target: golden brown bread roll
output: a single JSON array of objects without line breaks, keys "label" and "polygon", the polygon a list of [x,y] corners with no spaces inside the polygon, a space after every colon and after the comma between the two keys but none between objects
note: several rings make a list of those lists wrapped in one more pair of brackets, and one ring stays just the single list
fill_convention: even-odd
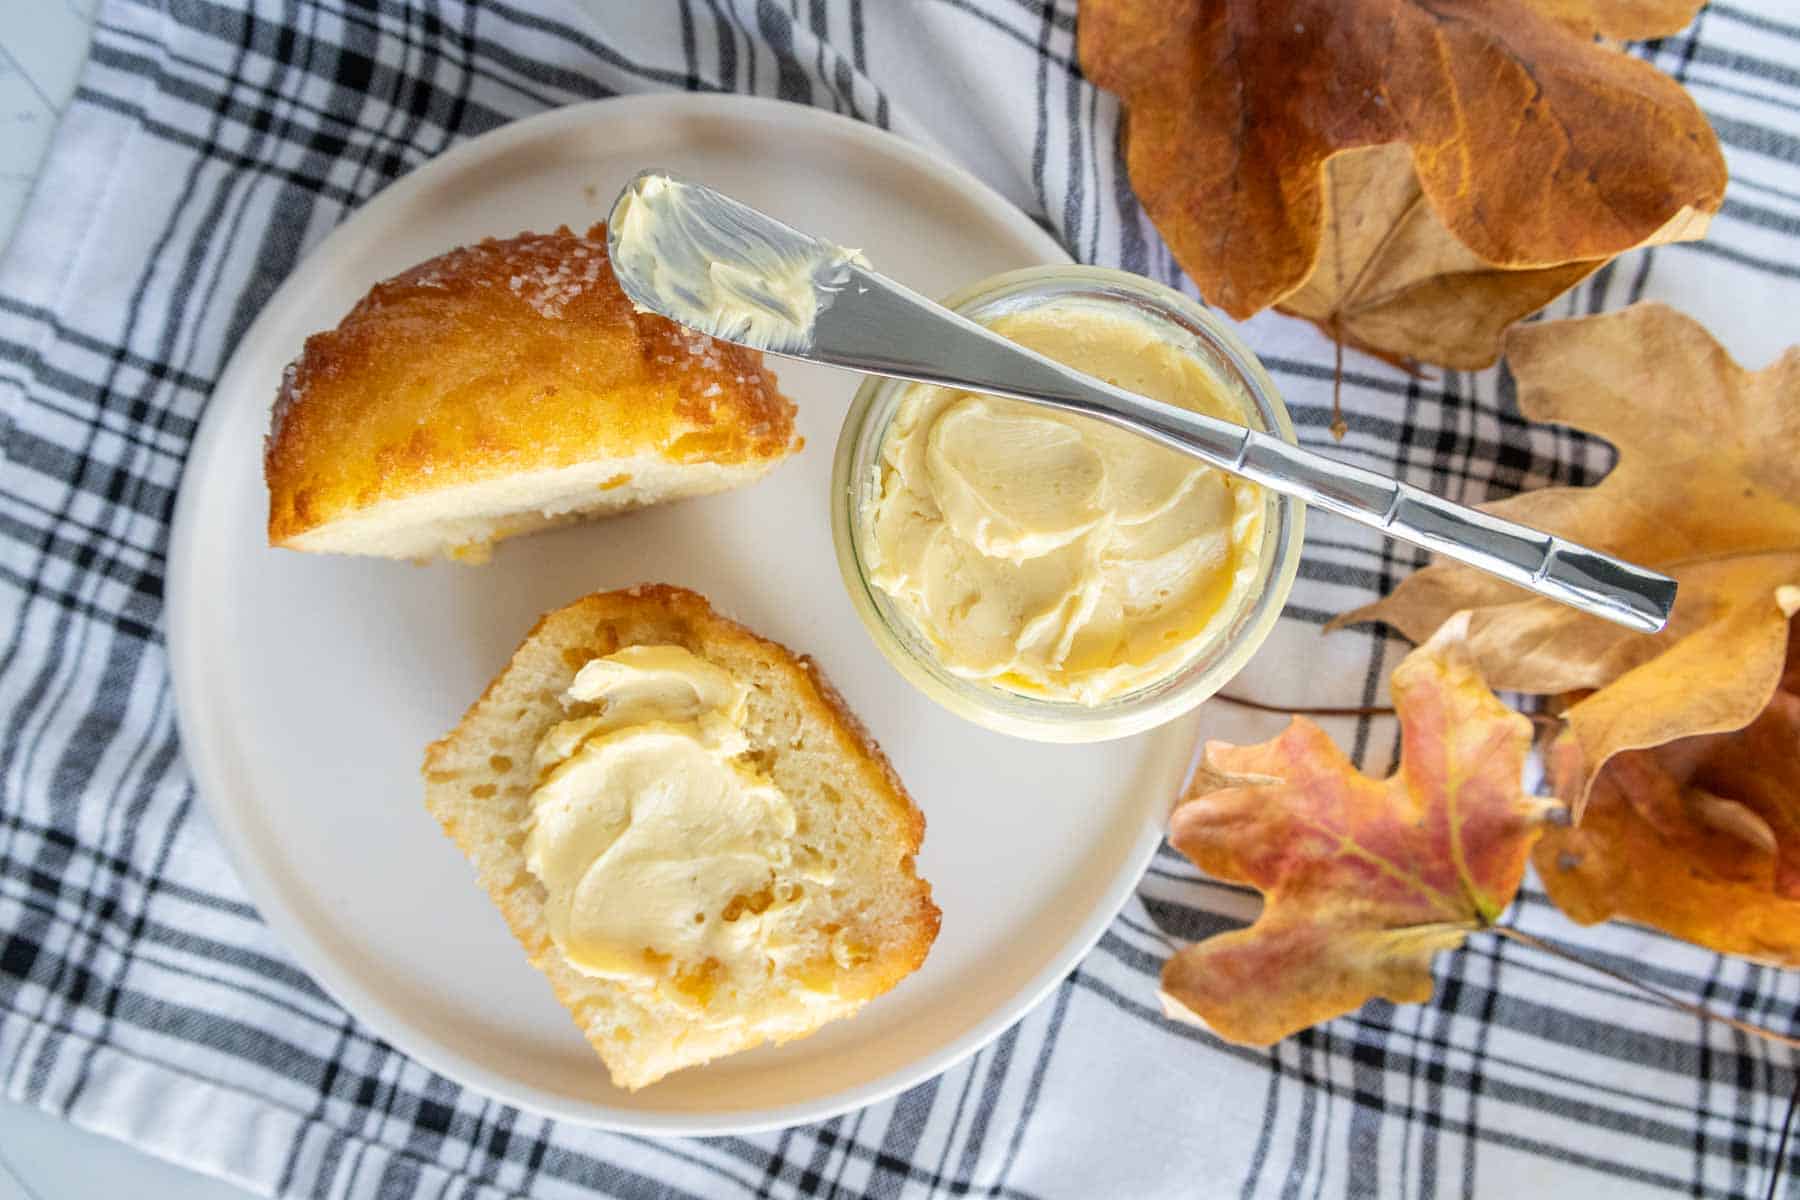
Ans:
[{"label": "golden brown bread roll", "polygon": [[374,287],[335,330],[314,335],[283,379],[265,449],[270,544],[301,550],[421,559],[440,554],[479,561],[492,541],[566,522],[752,483],[798,447],[790,404],[757,353],[692,332],[657,315],[636,312],[619,287],[607,259],[603,224],[581,237],[567,230],[480,242],[432,259]]},{"label": "golden brown bread roll", "polygon": [[[663,585],[591,595],[544,617],[454,731],[428,749],[423,766],[427,807],[472,862],[482,885],[619,1085],[634,1090],[676,1070],[767,1042],[789,1041],[857,1010],[920,966],[939,929],[940,913],[913,867],[925,822],[880,750],[811,661],[720,616],[696,593]],[[693,656],[744,687],[733,762],[779,792],[791,823],[768,831],[769,875],[720,885],[720,875],[737,868],[753,836],[688,811],[662,827],[665,843],[629,842],[639,824],[654,823],[670,801],[672,771],[639,772],[653,781],[641,791],[576,789],[560,798],[611,841],[577,830],[581,887],[614,903],[600,914],[633,934],[599,971],[581,969],[558,943],[553,911],[557,900],[534,864],[533,832],[568,816],[546,810],[544,796],[570,762],[546,763],[543,748],[573,729],[604,753],[622,733],[612,726],[581,731],[583,722],[618,719],[643,696],[613,704],[571,698],[578,676],[600,659],[626,659],[634,648]],[[650,873],[609,894],[600,874],[648,860]],[[668,739],[686,726],[664,714],[621,731]],[[679,694],[666,678],[652,681],[653,700]],[[634,778],[616,764],[590,779]],[[734,936],[738,956],[707,950]],[[709,858],[706,842],[722,840],[726,858]]]}]

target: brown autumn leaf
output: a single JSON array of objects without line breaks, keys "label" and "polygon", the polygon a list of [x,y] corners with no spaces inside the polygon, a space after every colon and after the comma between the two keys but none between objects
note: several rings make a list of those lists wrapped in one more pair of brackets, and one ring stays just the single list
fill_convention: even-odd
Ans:
[{"label": "brown autumn leaf", "polygon": [[1315,723],[1298,716],[1277,739],[1251,747],[1208,742],[1200,769],[1172,817],[1171,841],[1202,870],[1224,881],[1249,884],[1264,893],[1264,910],[1250,927],[1216,936],[1178,952],[1163,968],[1161,996],[1168,1015],[1200,1023],[1228,1041],[1264,1045],[1381,996],[1396,1002],[1422,1002],[1432,994],[1431,958],[1492,923],[1516,894],[1530,849],[1553,805],[1524,794],[1521,775],[1531,740],[1530,722],[1503,706],[1483,682],[1466,648],[1464,622],[1458,619],[1405,659],[1391,677],[1404,742],[1400,766],[1386,781],[1363,776]]},{"label": "brown autumn leaf", "polygon": [[[1549,830],[1533,857],[1553,903],[1578,922],[1589,924],[1616,917],[1647,924],[1718,951],[1800,968],[1800,637],[1790,625],[1785,679],[1761,714],[1742,730],[1682,739],[1651,750],[1628,751],[1615,756],[1597,777],[1582,824]],[[1552,771],[1580,769],[1578,747],[1560,742],[1551,753]]]},{"label": "brown autumn leaf", "polygon": [[[1405,144],[1393,143],[1338,153],[1325,162],[1324,222],[1317,266],[1301,287],[1278,302],[1279,311],[1311,320],[1339,343],[1392,361],[1407,358],[1459,369],[1477,369],[1494,363],[1506,327],[1538,310],[1602,266],[1610,255],[1544,267],[1507,267],[1486,262],[1455,238],[1426,200]],[[1686,210],[1639,245],[1698,238],[1705,231],[1705,216]]]},{"label": "brown autumn leaf", "polygon": [[1517,328],[1505,340],[1525,417],[1567,425],[1607,438],[1619,451],[1618,466],[1594,488],[1543,488],[1482,507],[1665,572],[1680,582],[1671,624],[1658,636],[1639,634],[1528,593],[1465,567],[1440,562],[1414,574],[1382,601],[1339,617],[1333,626],[1378,619],[1421,642],[1454,613],[1471,609],[1470,645],[1485,677],[1497,688],[1541,695],[1596,689],[1564,710],[1575,759],[1558,775],[1560,793],[1581,818],[1593,778],[1616,753],[1743,728],[1765,709],[1783,671],[1789,619],[1800,603],[1800,347],[1759,373],[1744,370],[1694,321],[1662,305],[1641,304],[1617,313]]},{"label": "brown autumn leaf", "polygon": [[1181,264],[1208,300],[1240,319],[1272,304],[1319,323],[1335,339],[1389,357],[1476,368],[1494,361],[1500,331],[1627,248],[1700,235],[1722,199],[1727,174],[1715,135],[1685,91],[1650,66],[1594,39],[1652,37],[1674,32],[1693,19],[1695,0],[1235,0],[1083,0],[1076,36],[1087,77],[1120,96],[1128,111],[1126,154],[1134,190]]}]

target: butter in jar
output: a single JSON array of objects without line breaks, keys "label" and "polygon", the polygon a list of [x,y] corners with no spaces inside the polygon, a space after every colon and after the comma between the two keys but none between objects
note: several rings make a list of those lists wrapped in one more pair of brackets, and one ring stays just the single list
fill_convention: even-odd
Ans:
[{"label": "butter in jar", "polygon": [[[1030,696],[1094,706],[1137,690],[1179,671],[1198,649],[1221,635],[1258,586],[1266,503],[1261,487],[1133,433],[1049,407],[917,383],[906,388],[881,442],[866,543],[867,580],[890,597],[949,672]],[[1244,406],[1206,362],[1129,308],[1071,295],[984,321],[993,331],[1039,353],[1138,394],[1244,425]]]}]

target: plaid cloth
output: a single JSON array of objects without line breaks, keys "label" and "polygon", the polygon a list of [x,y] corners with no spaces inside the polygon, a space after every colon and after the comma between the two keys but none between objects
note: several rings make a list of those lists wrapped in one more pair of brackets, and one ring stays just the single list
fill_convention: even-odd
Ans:
[{"label": "plaid cloth", "polygon": [[[404,1058],[339,1008],[283,956],[232,877],[182,762],[159,625],[170,512],[185,452],[222,366],[247,324],[309,247],[383,185],[459,140],[548,107],[629,91],[735,90],[831,107],[938,145],[1052,228],[1077,256],[1183,283],[1124,181],[1117,105],[1082,82],[1074,62],[1075,0],[677,0],[667,3],[301,0],[253,5],[111,0],[100,15],[90,63],[0,275],[0,722],[0,1064],[7,1094],[269,1194],[330,1197],[993,1195],[1009,1197],[1678,1195],[1800,1197],[1800,1175],[1774,1176],[1795,1073],[1793,1054],[1680,1014],[1546,954],[1489,936],[1440,959],[1437,998],[1406,1009],[1378,1003],[1265,1051],[1234,1048],[1159,1017],[1153,988],[1170,946],[1235,925],[1255,910],[1253,896],[1206,882],[1166,848],[1096,950],[1032,1014],[971,1060],[889,1102],[820,1124],[757,1137],[656,1141],[560,1125],[470,1092]],[[1555,306],[1559,316],[1661,297],[1703,318],[1745,361],[1761,364],[1800,332],[1800,16],[1786,0],[1711,6],[1686,35],[1633,49],[1688,85],[1723,137],[1734,183],[1709,241],[1625,256]],[[1552,482],[1592,482],[1611,460],[1601,443],[1520,422],[1503,372],[1412,378],[1355,355],[1346,363],[1347,457],[1470,502]],[[1415,553],[1329,519],[1316,519],[1287,622],[1238,689],[1277,702],[1372,703],[1404,646],[1367,630],[1316,639],[1323,618],[1378,594],[1420,563]],[[1528,887],[1512,918],[1535,935],[1749,1021],[1792,1027],[1800,976],[1727,960],[1629,926],[1578,931]],[[1304,442],[1327,448],[1332,348],[1309,327],[1266,313],[1245,330],[1290,398]],[[1338,733],[1375,770],[1395,754],[1392,722],[1344,723]]]}]

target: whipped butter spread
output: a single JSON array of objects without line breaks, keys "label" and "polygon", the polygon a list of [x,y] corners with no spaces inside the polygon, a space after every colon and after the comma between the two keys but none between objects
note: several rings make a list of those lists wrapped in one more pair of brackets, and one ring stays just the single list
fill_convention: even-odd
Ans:
[{"label": "whipped butter spread", "polygon": [[588,662],[576,675],[564,700],[580,713],[549,728],[536,750],[538,776],[525,852],[528,867],[548,891],[546,914],[551,939],[572,967],[588,975],[647,985],[671,1000],[704,1006],[719,985],[764,980],[785,961],[784,918],[807,886],[830,881],[797,869],[792,851],[796,820],[791,803],[773,782],[742,757],[749,748],[744,726],[748,688],[731,673],[677,645],[637,645]]},{"label": "whipped butter spread", "polygon": [[[1264,508],[1262,488],[1131,433],[1049,408],[941,387],[914,385],[906,390],[882,442],[873,510],[865,513],[870,581],[893,599],[950,671],[1029,695],[1092,705],[1129,693],[1175,672],[1229,625],[1258,579]],[[1203,361],[1147,321],[1115,306],[1069,297],[1000,317],[988,326],[1013,341],[1127,390],[1243,424],[1244,408]]]},{"label": "whipped butter spread", "polygon": [[849,282],[852,265],[867,265],[857,251],[805,235],[710,189],[656,173],[640,174],[620,195],[608,219],[610,255],[618,280],[640,311],[653,311],[716,337],[776,352],[791,352],[809,347],[817,313]]}]

